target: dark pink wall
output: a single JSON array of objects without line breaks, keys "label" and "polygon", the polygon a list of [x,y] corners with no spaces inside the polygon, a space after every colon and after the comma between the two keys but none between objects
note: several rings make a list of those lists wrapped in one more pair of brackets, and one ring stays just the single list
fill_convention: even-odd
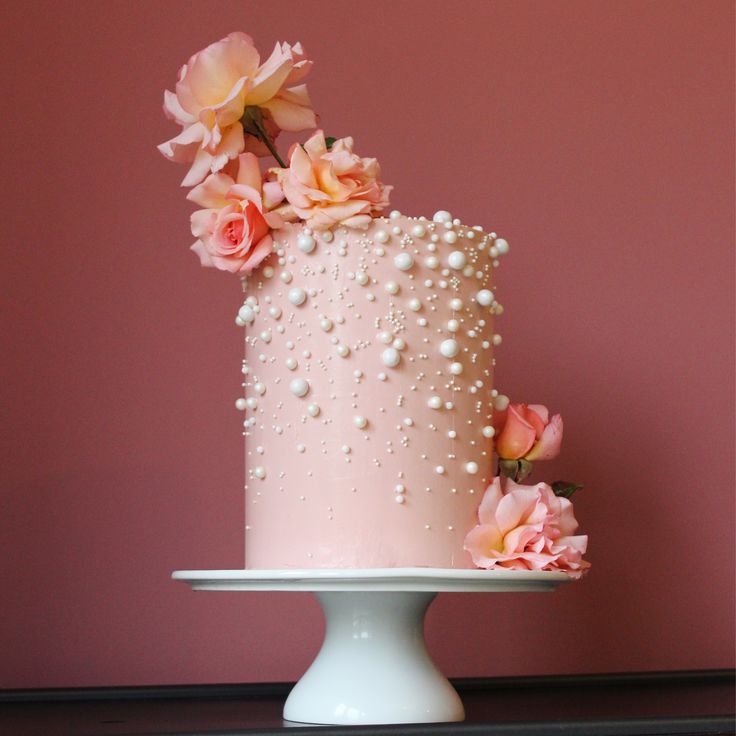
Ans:
[{"label": "dark pink wall", "polygon": [[733,665],[733,305],[733,4],[727,2],[268,2],[108,2],[15,2],[2,38],[2,273],[4,456],[2,460],[0,686],[21,687],[281,680],[298,678],[318,646],[322,625],[318,605],[306,594],[195,594],[168,579],[172,569],[242,566],[242,418],[232,407],[240,385],[241,332],[231,322],[240,298],[236,280],[202,268],[188,251],[188,205],[177,185],[184,170],[164,161],[154,147],[175,132],[161,112],[161,95],[189,54],[234,29],[247,30],[266,54],[275,40],[302,40],[317,63],[308,84],[329,135],[354,135],[359,152],[378,156],[395,191],[394,205],[409,214],[430,214],[439,207],[502,232],[513,245],[499,275],[504,343],[498,353],[500,389],[520,400],[543,401],[566,418],[564,456],[544,474],[585,480],[576,511],[591,540],[592,573],[585,581],[552,595],[441,595],[429,616],[429,641],[440,666],[452,676],[726,667]]}]

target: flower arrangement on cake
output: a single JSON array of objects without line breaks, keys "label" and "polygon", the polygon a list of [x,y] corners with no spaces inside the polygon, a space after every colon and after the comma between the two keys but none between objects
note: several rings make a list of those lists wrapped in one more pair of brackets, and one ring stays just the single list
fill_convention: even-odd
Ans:
[{"label": "flower arrangement on cake", "polygon": [[[246,329],[243,395],[235,405],[246,413],[246,564],[251,567],[473,567],[563,571],[576,578],[584,572],[587,537],[578,535],[570,497],[580,486],[564,483],[521,485],[536,461],[556,457],[562,437],[562,419],[540,405],[511,404],[492,387],[493,348],[502,342],[491,321],[504,310],[494,295],[493,272],[509,248],[507,241],[476,226],[468,227],[442,209],[431,218],[409,218],[394,210],[384,217],[392,187],[382,183],[378,160],[356,154],[353,139],[324,136],[303,81],[312,66],[300,44],[278,43],[264,62],[247,34],[236,32],[196,53],[180,69],[175,91],[164,93],[164,111],[182,130],[158,148],[169,160],[190,165],[181,185],[191,188],[186,197],[200,208],[191,214],[192,249],[203,265],[240,275],[245,296],[235,322]],[[277,145],[281,132],[314,131],[282,157]]]}]

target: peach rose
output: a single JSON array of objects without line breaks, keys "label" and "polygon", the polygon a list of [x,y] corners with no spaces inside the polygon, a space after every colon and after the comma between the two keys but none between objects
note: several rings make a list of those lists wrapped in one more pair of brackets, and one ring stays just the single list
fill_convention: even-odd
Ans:
[{"label": "peach rose", "polygon": [[532,486],[520,485],[511,480],[495,477],[487,489],[478,510],[479,524],[470,531],[465,538],[464,549],[469,552],[478,567],[489,569],[496,567],[523,570],[556,570],[563,571],[578,579],[590,565],[581,558],[587,547],[587,535],[575,535],[578,525],[569,499],[556,496],[549,485],[542,483]]},{"label": "peach rose", "polygon": [[263,184],[257,158],[251,152],[239,155],[236,179],[223,172],[209,175],[204,181],[189,192],[186,197],[205,208],[191,214],[191,231],[198,239],[190,248],[198,255],[203,266],[211,266],[234,273],[250,273],[265,258],[271,253],[273,244],[271,229],[282,225],[281,217],[268,210],[280,203],[284,197],[276,182]]},{"label": "peach rose", "polygon": [[523,459],[528,461],[552,459],[559,454],[563,432],[563,424],[560,414],[555,415],[550,419],[548,409],[542,405],[524,404],[508,404],[507,409],[494,411],[493,421],[496,432],[495,437],[495,450],[499,458],[507,460]]},{"label": "peach rose", "polygon": [[290,152],[290,164],[288,168],[270,169],[270,176],[281,184],[288,204],[278,210],[288,220],[304,219],[309,227],[319,230],[328,229],[338,224],[350,227],[367,227],[374,215],[378,215],[389,204],[388,196],[392,187],[380,183],[380,168],[375,158],[362,158],[353,153],[353,138],[337,139],[329,150],[323,132],[318,130],[305,144],[293,146]]},{"label": "peach rose", "polygon": [[[180,70],[175,94],[167,90],[164,95],[164,113],[183,127],[182,133],[157,147],[165,157],[178,162],[193,162],[182,183],[183,187],[200,183],[208,173],[219,171],[246,148],[246,137],[240,120],[247,106],[257,106],[262,112],[266,129],[273,138],[281,130],[298,131],[315,127],[316,119],[304,85],[295,85],[310,69],[312,62],[305,59],[301,45],[277,44],[270,58],[263,65],[251,38],[244,33],[236,32],[193,55]],[[265,155],[269,152],[254,139],[257,153]]]}]

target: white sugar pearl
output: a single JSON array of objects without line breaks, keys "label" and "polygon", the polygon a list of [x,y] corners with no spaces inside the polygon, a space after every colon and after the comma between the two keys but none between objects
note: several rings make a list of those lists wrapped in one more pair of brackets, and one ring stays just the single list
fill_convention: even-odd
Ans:
[{"label": "white sugar pearl", "polygon": [[328,332],[333,329],[333,322],[328,318],[322,318],[319,323],[320,327],[323,331]]},{"label": "white sugar pearl", "polygon": [[264,479],[266,476],[266,472],[265,468],[261,466],[257,466],[253,471],[253,475],[257,478],[260,479]]},{"label": "white sugar pearl", "polygon": [[424,226],[419,224],[413,226],[412,231],[412,235],[420,238],[426,236],[426,230]]},{"label": "white sugar pearl", "polygon": [[345,358],[350,354],[350,350],[348,346],[343,344],[338,344],[336,347],[336,352],[340,357]]},{"label": "white sugar pearl", "polygon": [[321,238],[323,242],[328,243],[332,242],[334,235],[332,231],[328,230],[325,231],[321,233]]},{"label": "white sugar pearl", "polygon": [[442,401],[440,397],[435,395],[430,398],[427,403],[430,408],[435,409],[440,409],[442,406]]},{"label": "white sugar pearl", "polygon": [[382,381],[386,381],[387,380],[387,376],[386,373],[380,372],[382,373],[378,373],[377,376],[378,380]]},{"label": "white sugar pearl", "polygon": [[411,269],[414,263],[413,257],[408,252],[402,252],[395,256],[394,260],[394,264],[399,270],[406,271]]},{"label": "white sugar pearl", "polygon": [[420,326],[425,327],[427,324],[427,319],[422,317],[417,320],[417,324]]},{"label": "white sugar pearl", "polygon": [[413,311],[419,311],[422,306],[422,302],[417,298],[411,298],[408,303],[409,308]]},{"label": "white sugar pearl", "polygon": [[295,358],[291,357],[290,357],[285,360],[285,364],[288,370],[295,370],[298,366],[298,362]]},{"label": "white sugar pearl", "polygon": [[477,293],[475,298],[478,303],[483,306],[490,306],[494,299],[494,296],[492,291],[486,289],[482,289]]},{"label": "white sugar pearl", "polygon": [[509,244],[505,239],[499,238],[496,239],[494,244],[499,254],[504,255],[509,252]]},{"label": "white sugar pearl", "polygon": [[367,274],[363,271],[356,273],[355,279],[359,284],[364,286],[369,282],[369,278]]},{"label": "white sugar pearl", "polygon": [[455,439],[457,436],[457,432],[454,430],[449,430],[447,433],[448,438],[453,439]]},{"label": "white sugar pearl", "polygon": [[458,311],[462,310],[463,306],[463,303],[461,299],[457,298],[453,298],[450,302],[450,308],[454,311]]},{"label": "white sugar pearl", "polygon": [[288,271],[283,271],[280,275],[281,280],[285,283],[290,283],[292,280],[292,274]]},{"label": "white sugar pearl", "polygon": [[[454,251],[449,254],[448,259],[448,263],[450,267],[456,270],[460,270],[463,269],[467,262],[466,255],[461,251]],[[449,235],[454,233],[447,232],[449,233],[445,233],[445,238]]]},{"label": "white sugar pearl", "polygon": [[[452,230],[449,230],[443,234],[443,240],[449,244],[453,244],[457,241],[458,237],[456,232]],[[457,268],[461,268],[461,266]]]},{"label": "white sugar pearl", "polygon": [[379,341],[385,344],[389,344],[393,341],[393,336],[390,332],[386,331],[382,331],[378,336]]},{"label": "white sugar pearl", "polygon": [[408,427],[414,426],[413,425],[414,423],[412,418],[408,417],[406,417],[403,421],[404,425]]},{"label": "white sugar pearl", "polygon": [[269,308],[269,315],[275,319],[279,319],[282,315],[282,311],[280,307],[276,306],[273,306]]},{"label": "white sugar pearl", "polygon": [[482,428],[482,433],[484,437],[488,438],[492,438],[495,434],[495,430],[493,426],[487,425]]},{"label": "white sugar pearl", "polygon": [[374,241],[381,243],[386,243],[389,239],[389,235],[386,231],[382,230],[378,230],[374,236]]},{"label": "white sugar pearl", "polygon": [[435,467],[435,471],[436,473],[441,475],[445,473],[445,469],[444,466],[440,465],[439,465]]},{"label": "white sugar pearl", "polygon": [[470,461],[465,464],[465,468],[466,472],[472,475],[477,474],[478,470],[478,464],[475,462]]},{"label": "white sugar pearl", "polygon": [[320,413],[320,408],[317,404],[313,403],[308,405],[307,410],[310,416],[315,417],[319,415]]},{"label": "white sugar pearl", "polygon": [[353,423],[357,428],[362,429],[367,426],[367,420],[364,416],[360,415],[356,415],[353,419]]},{"label": "white sugar pearl", "polygon": [[447,402],[445,402],[445,407],[447,410],[451,410],[455,407],[454,406],[453,402],[449,401]]},{"label": "white sugar pearl", "polygon": [[399,365],[401,358],[400,354],[396,348],[390,347],[383,351],[382,356],[382,362],[388,367],[394,368]]},{"label": "white sugar pearl", "polygon": [[405,349],[406,347],[406,341],[401,338],[396,338],[395,340],[394,338],[392,345],[395,349],[400,351]]},{"label": "white sugar pearl", "polygon": [[402,484],[397,484],[394,489],[394,492],[398,494],[404,494],[406,490],[404,485]]},{"label": "white sugar pearl", "polygon": [[255,318],[255,313],[251,306],[247,305],[240,306],[238,313],[238,317],[245,323],[251,323]]},{"label": "white sugar pearl", "polygon": [[460,329],[460,324],[457,320],[453,319],[452,319],[448,321],[447,325],[447,329],[452,332],[456,332]]},{"label": "white sugar pearl", "polygon": [[289,386],[290,390],[295,396],[300,397],[304,397],[309,391],[309,384],[305,379],[301,378],[296,378],[291,381]]},{"label": "white sugar pearl", "polygon": [[257,408],[258,404],[257,400],[253,397],[249,397],[246,401],[246,405],[248,409],[254,410]]},{"label": "white sugar pearl", "polygon": [[388,281],[384,286],[385,291],[390,294],[394,295],[398,293],[400,289],[399,285],[394,281]]},{"label": "white sugar pearl", "polygon": [[240,327],[243,327],[247,324],[238,316],[236,316],[235,320],[235,324]]},{"label": "white sugar pearl", "polygon": [[259,395],[263,395],[266,391],[266,388],[264,384],[260,382],[255,383],[255,384],[253,388],[255,392]]},{"label": "white sugar pearl", "polygon": [[311,235],[303,234],[298,237],[297,242],[297,246],[302,252],[307,253],[311,253],[314,249],[316,245],[314,238]]},{"label": "white sugar pearl", "polygon": [[451,222],[453,218],[449,211],[439,210],[434,213],[433,218],[433,222]]},{"label": "white sugar pearl", "polygon": [[262,341],[266,342],[267,344],[271,342],[272,338],[272,334],[270,330],[265,330],[260,333],[260,337]]},{"label": "white sugar pearl", "polygon": [[296,287],[289,290],[288,295],[288,299],[290,303],[296,306],[300,306],[305,302],[306,298],[306,293],[304,289]]},{"label": "white sugar pearl", "polygon": [[499,346],[502,342],[502,336],[497,333],[492,336],[492,342],[494,346]]},{"label": "white sugar pearl", "polygon": [[455,357],[459,351],[459,346],[457,342],[453,339],[449,339],[443,341],[440,345],[440,352],[444,357],[451,358]]},{"label": "white sugar pearl", "polygon": [[350,446],[346,445],[342,445],[341,447],[341,451],[345,454],[349,454],[351,451],[351,450]]},{"label": "white sugar pearl", "polygon": [[262,271],[263,276],[268,279],[272,278],[274,274],[274,269],[270,266],[266,266]]},{"label": "white sugar pearl", "polygon": [[507,395],[499,394],[494,398],[493,403],[495,410],[503,411],[507,409],[509,404],[509,399]]},{"label": "white sugar pearl", "polygon": [[431,269],[435,269],[439,267],[439,259],[435,256],[428,256],[425,260],[425,265]]},{"label": "white sugar pearl", "polygon": [[296,446],[297,452],[302,453],[304,453],[306,449],[306,446],[303,444],[301,443]]},{"label": "white sugar pearl", "polygon": [[402,213],[398,210],[392,210],[389,215],[390,219],[395,220],[400,218]]},{"label": "white sugar pearl", "polygon": [[235,402],[235,407],[240,411],[245,411],[247,407],[247,404],[246,399],[242,398],[238,398]]},{"label": "white sugar pearl", "polygon": [[450,366],[450,372],[454,375],[461,375],[463,372],[463,365],[458,362],[453,362]]},{"label": "white sugar pearl", "polygon": [[396,495],[395,498],[396,503],[400,504],[404,504],[405,502],[405,497],[402,495]]}]

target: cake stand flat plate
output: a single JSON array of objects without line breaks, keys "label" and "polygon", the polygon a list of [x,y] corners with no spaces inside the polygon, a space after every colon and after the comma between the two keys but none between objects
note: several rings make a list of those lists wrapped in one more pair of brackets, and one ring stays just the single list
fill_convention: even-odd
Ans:
[{"label": "cake stand flat plate", "polygon": [[172,578],[189,584],[195,590],[218,591],[366,591],[481,592],[551,591],[561,584],[570,582],[571,578],[564,572],[545,571],[414,568],[377,568],[373,569],[301,569],[187,570],[173,572]]}]

